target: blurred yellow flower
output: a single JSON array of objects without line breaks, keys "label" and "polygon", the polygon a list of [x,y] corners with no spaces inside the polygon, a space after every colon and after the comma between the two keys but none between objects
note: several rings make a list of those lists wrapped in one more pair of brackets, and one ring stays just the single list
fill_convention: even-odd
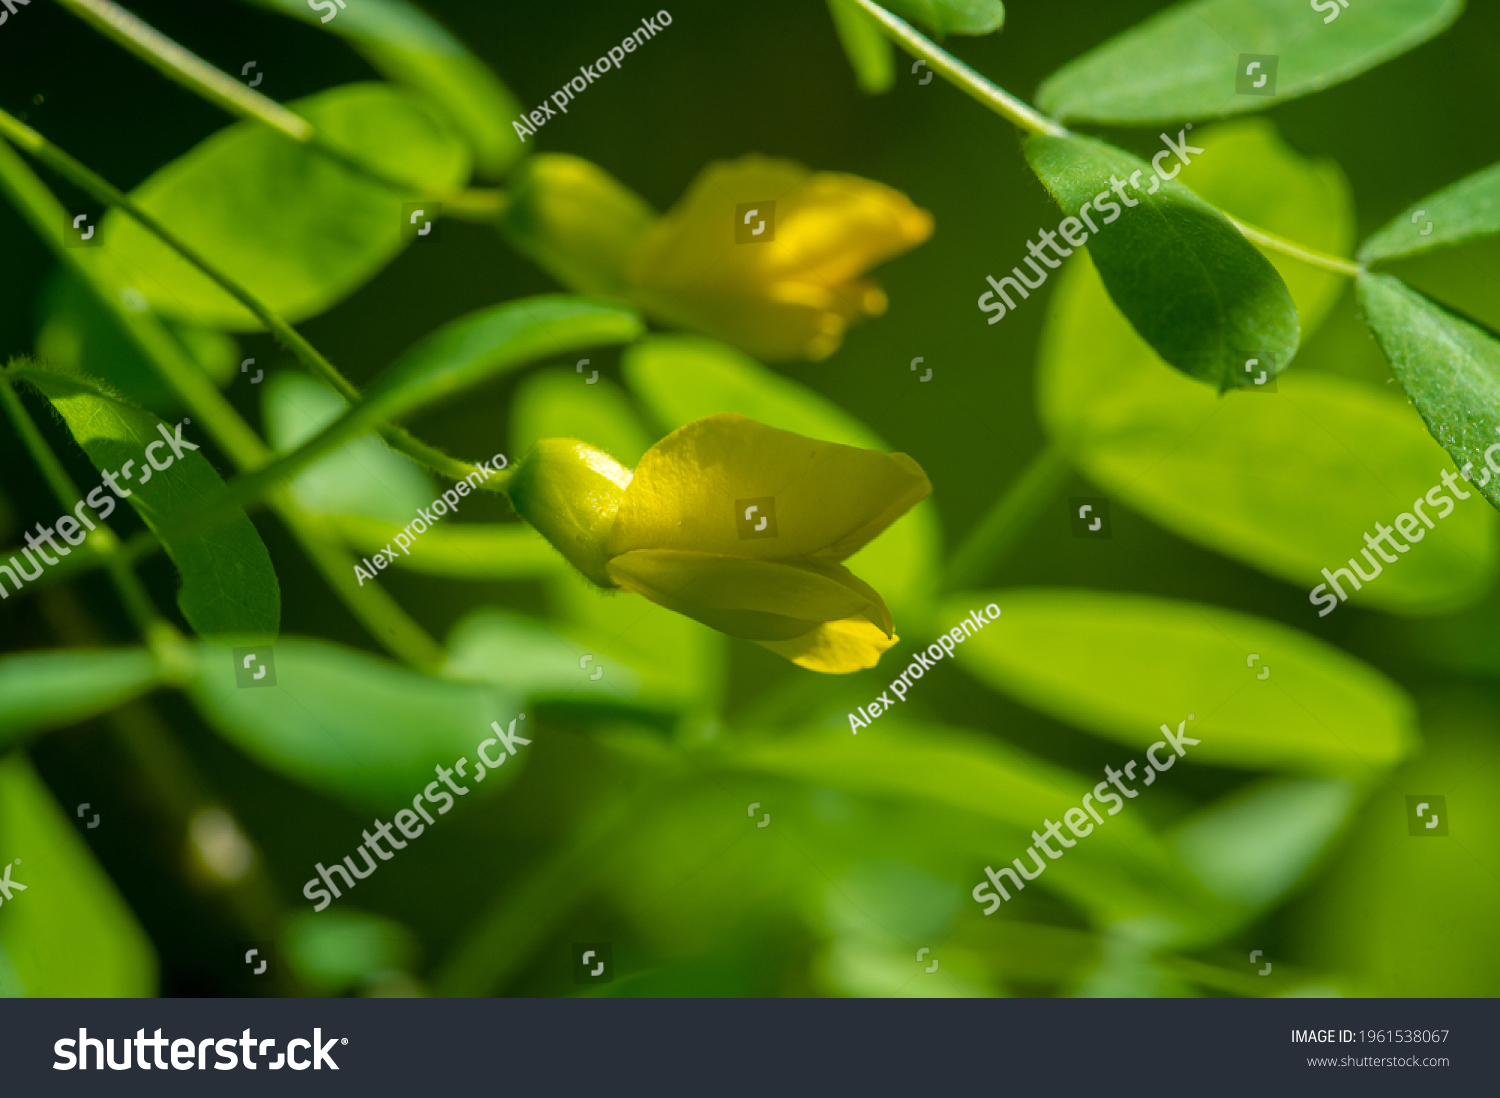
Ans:
[{"label": "blurred yellow flower", "polygon": [[607,455],[575,440],[543,440],[519,463],[508,489],[517,510],[597,584],[622,587],[728,634],[751,640],[811,670],[841,674],[871,667],[897,639],[889,611],[879,594],[840,564],[931,492],[926,474],[911,458],[813,440],[730,413],[721,413],[685,425],[649,449],[633,474]]},{"label": "blurred yellow flower", "polygon": [[636,249],[630,271],[636,301],[648,312],[674,324],[710,334],[764,358],[825,357],[837,349],[851,320],[884,312],[887,298],[877,285],[860,277],[866,270],[927,240],[933,229],[932,216],[889,187],[851,175],[810,171],[793,162],[750,155],[731,162],[711,163],[697,178],[686,196],[647,233]]},{"label": "blurred yellow flower", "polygon": [[513,245],[570,288],[586,293],[608,293],[627,298],[657,320],[714,336],[763,358],[825,357],[838,348],[848,324],[860,317],[884,312],[885,293],[862,275],[872,267],[925,241],[933,230],[932,216],[889,187],[852,175],[812,172],[793,162],[752,155],[707,166],[671,212],[657,219],[645,202],[591,162],[567,155],[541,154],[526,161],[512,181],[511,201],[498,223]]}]

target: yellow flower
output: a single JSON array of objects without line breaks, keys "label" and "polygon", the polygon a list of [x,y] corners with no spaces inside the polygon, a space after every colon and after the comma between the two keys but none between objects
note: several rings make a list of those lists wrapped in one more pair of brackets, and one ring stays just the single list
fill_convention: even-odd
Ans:
[{"label": "yellow flower", "polygon": [[630,272],[636,300],[646,311],[678,325],[713,335],[763,358],[825,357],[837,349],[850,322],[859,316],[883,314],[887,298],[875,283],[859,278],[866,270],[925,241],[932,234],[933,218],[895,190],[853,175],[809,171],[793,162],[750,155],[736,161],[711,163],[697,178],[686,196],[648,232],[636,250]]},{"label": "yellow flower", "polygon": [[899,639],[881,596],[841,564],[931,491],[929,479],[912,458],[808,439],[729,412],[686,424],[649,449],[633,474],[607,455],[575,440],[543,439],[520,462],[507,489],[518,511],[596,584],[627,589],[728,634],[751,640],[809,669],[839,674],[870,667]]},{"label": "yellow flower", "polygon": [[544,153],[528,160],[513,178],[511,200],[498,225],[514,245],[572,290],[626,297],[658,321],[712,335],[762,358],[825,357],[837,348],[850,321],[885,311],[886,297],[877,285],[861,277],[868,269],[925,241],[932,232],[932,217],[892,188],[851,175],[812,172],[793,162],[753,156],[708,165],[671,212],[657,219],[645,202],[595,165],[575,157]]}]

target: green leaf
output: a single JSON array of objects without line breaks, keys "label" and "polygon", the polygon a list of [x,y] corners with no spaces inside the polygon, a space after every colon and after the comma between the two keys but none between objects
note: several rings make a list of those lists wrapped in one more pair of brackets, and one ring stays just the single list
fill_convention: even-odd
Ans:
[{"label": "green leaf", "polygon": [[1357,280],[1361,310],[1396,375],[1420,413],[1433,437],[1447,450],[1467,481],[1478,475],[1473,484],[1492,505],[1500,507],[1500,381],[1500,337],[1454,315],[1389,275],[1365,274]]},{"label": "green leaf", "polygon": [[[1305,158],[1283,141],[1268,118],[1245,118],[1193,131],[1193,142],[1205,149],[1181,173],[1178,180],[1213,206],[1238,219],[1309,248],[1337,256],[1347,256],[1354,242],[1355,214],[1349,183],[1338,165],[1330,159]],[[1348,281],[1344,276],[1274,251],[1262,250],[1288,288],[1297,311],[1303,346],[1341,295]]]},{"label": "green leaf", "polygon": [[[709,339],[677,335],[648,337],[625,353],[623,370],[627,383],[662,427],[668,430],[721,411],[737,412],[765,424],[816,439],[885,452],[891,448],[864,424],[809,388],[775,374],[737,350]],[[934,505],[924,500],[848,561],[847,566],[882,594],[894,612],[909,618],[926,618],[940,569],[941,538]]]},{"label": "green leaf", "polygon": [[[1098,233],[1087,234],[1090,253],[1112,298],[1134,327],[1167,363],[1221,391],[1242,383],[1246,361],[1254,357],[1274,376],[1290,362],[1298,345],[1298,318],[1288,290],[1273,267],[1224,216],[1174,180],[1166,180],[1153,195],[1145,184],[1158,185],[1150,164],[1093,138],[1036,136],[1027,139],[1026,155],[1037,175],[1066,213],[1077,212],[1101,196],[1105,208],[1122,208],[1122,213],[1109,225],[1102,209]],[[1136,208],[1111,204],[1111,185],[1138,178]]]},{"label": "green leaf", "polygon": [[1500,162],[1471,175],[1416,203],[1369,238],[1360,249],[1359,256],[1362,262],[1412,255],[1500,233]]},{"label": "green leaf", "polygon": [[878,23],[851,0],[828,0],[828,6],[839,41],[855,73],[858,85],[865,94],[880,94],[890,90],[896,78],[894,45],[885,37]]},{"label": "green leaf", "polygon": [[[292,322],[319,314],[360,287],[404,248],[402,204],[451,190],[468,179],[469,155],[463,144],[423,100],[393,86],[369,83],[338,87],[289,105],[314,125],[322,137],[410,187],[406,192],[391,189],[250,119],[217,133],[152,175],[131,196],[267,306]],[[255,332],[263,327],[244,307],[120,210],[108,213],[100,226],[102,251],[121,268],[121,278],[159,312],[212,327]]]},{"label": "green leaf", "polygon": [[498,176],[523,153],[523,146],[509,123],[522,110],[519,103],[492,71],[439,23],[415,5],[399,0],[365,0],[339,9],[337,17],[327,22],[304,0],[252,0],[261,6],[272,8],[346,38],[381,74],[430,95],[468,140],[480,168],[486,175]]},{"label": "green leaf", "polygon": [[57,998],[97,998],[148,997],[156,994],[156,962],[150,941],[70,821],[20,754],[0,759],[0,863],[9,868],[13,891],[0,908],[0,995]]},{"label": "green leaf", "polygon": [[35,652],[0,657],[0,749],[7,748],[22,737],[71,725],[108,711],[149,691],[164,680],[156,660],[145,648],[92,651],[80,650]]},{"label": "green leaf", "polygon": [[[198,675],[190,694],[205,719],[220,733],[266,767],[300,783],[360,807],[406,804],[434,778],[437,765],[452,768],[460,757],[469,759],[465,778],[474,777],[478,744],[494,735],[489,722],[500,721],[505,728],[520,710],[518,699],[493,686],[431,678],[366,654],[321,641],[291,637],[274,645],[275,686],[244,688],[236,686],[235,661],[230,648],[199,645]],[[472,791],[490,792],[513,781],[528,749],[523,747],[498,771],[489,771],[480,784],[454,779]],[[517,735],[527,735],[527,722],[517,722]]]},{"label": "green leaf", "polygon": [[[945,729],[882,722],[880,733],[850,737],[847,732],[815,733],[738,744],[720,763],[729,769],[773,774],[822,787],[893,802],[912,802],[958,810],[996,827],[984,840],[993,847],[978,854],[996,867],[1019,855],[1025,864],[1031,830],[1079,805],[1098,780],[1053,767],[995,740]],[[1209,924],[1218,907],[1146,828],[1141,817],[1125,812],[1108,818],[1062,860],[1051,862],[1038,883],[1062,893],[1103,922],[1162,915],[1174,927],[1163,934],[1167,939]],[[969,888],[983,881],[981,861]]]},{"label": "green leaf", "polygon": [[1020,589],[955,596],[946,610],[955,621],[972,606],[996,601],[1003,617],[957,649],[959,662],[983,681],[1057,719],[1141,750],[1162,739],[1160,725],[1176,727],[1194,713],[1185,733],[1203,741],[1186,749],[1185,763],[1293,770],[1313,774],[1366,776],[1401,759],[1415,747],[1415,714],[1408,696],[1379,672],[1328,644],[1274,622],[1206,605],[1140,596],[1061,589]]},{"label": "green leaf", "polygon": [[896,14],[926,27],[941,37],[949,33],[975,36],[991,34],[1002,26],[1005,13],[1001,0],[888,0],[883,5]]},{"label": "green leaf", "polygon": [[[520,579],[553,574],[569,566],[541,535],[526,524],[458,523],[434,526],[412,540],[409,553],[399,553],[393,566],[428,575],[470,580]],[[325,523],[342,539],[363,554],[371,554],[391,544],[404,527],[351,515],[330,516]]]},{"label": "green leaf", "polygon": [[[92,290],[71,271],[60,267],[48,282],[42,296],[42,317],[36,337],[36,357],[52,364],[84,370],[164,418],[181,410],[180,398],[107,313]],[[188,357],[221,388],[235,376],[241,359],[234,339],[225,333],[163,318],[163,326]]]},{"label": "green leaf", "polygon": [[[24,365],[12,367],[11,373],[35,386],[52,404],[96,469],[116,475],[122,492],[149,528],[160,536],[196,515],[203,504],[225,490],[223,479],[198,449],[190,419],[169,427],[155,416],[117,396],[84,374]],[[271,638],[280,630],[280,588],[270,556],[256,529],[238,508],[213,521],[209,527],[184,536],[167,533],[164,548],[183,577],[177,603],[188,623],[202,637]],[[114,503],[108,488],[101,487],[84,495]],[[179,458],[166,440],[174,441],[181,430],[185,449]]]},{"label": "green leaf", "polygon": [[[1215,117],[1257,110],[1343,82],[1433,38],[1453,22],[1463,9],[1463,0],[1385,0],[1348,9],[1326,24],[1305,0],[1198,0],[1169,8],[1071,62],[1046,79],[1036,94],[1040,109],[1061,119],[1128,124]],[[1236,92],[1240,56],[1276,55],[1274,94]]]},{"label": "green leaf", "polygon": [[[1321,569],[1343,567],[1365,548],[1364,534],[1410,510],[1439,480],[1447,459],[1406,405],[1382,390],[1331,375],[1296,369],[1277,378],[1277,392],[1233,392],[1221,398],[1166,367],[1118,314],[1086,260],[1065,273],[1052,302],[1039,360],[1038,402],[1045,427],[1079,470],[1103,490],[1187,540],[1309,590],[1324,582]],[[1487,509],[1461,503],[1375,581],[1350,594],[1354,604],[1409,614],[1442,613],[1478,599],[1493,581],[1497,563],[1496,522]],[[1424,500],[1429,516],[1442,513]]]},{"label": "green leaf", "polygon": [[[299,473],[289,486],[299,506],[313,514],[363,517],[402,527],[411,521],[418,508],[430,503],[438,494],[429,475],[408,458],[391,450],[377,435],[368,434],[353,439]],[[348,402],[332,388],[300,373],[282,372],[268,378],[263,397],[263,420],[270,445],[280,453],[290,453],[348,410]],[[391,533],[375,547],[383,548]]]},{"label": "green leaf", "polygon": [[593,346],[627,343],[641,336],[645,326],[632,310],[612,303],[562,295],[541,295],[486,308],[446,324],[411,348],[370,386],[360,412],[364,417],[395,419],[536,360]]},{"label": "green leaf", "polygon": [[1251,908],[1267,905],[1283,897],[1298,882],[1344,824],[1355,806],[1355,788],[1350,782],[1338,779],[1277,779],[1259,783],[1197,813],[1175,829],[1171,841],[1183,861],[1213,893],[1229,901]]}]

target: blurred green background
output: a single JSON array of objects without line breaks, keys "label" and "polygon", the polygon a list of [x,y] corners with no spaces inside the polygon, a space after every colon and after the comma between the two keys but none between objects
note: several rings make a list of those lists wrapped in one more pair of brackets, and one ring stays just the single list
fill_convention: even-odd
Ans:
[{"label": "blurred green background", "polygon": [[[1500,946],[1487,929],[1500,894],[1500,823],[1485,787],[1499,778],[1500,640],[1491,556],[1463,610],[1401,617],[1348,605],[1319,620],[1300,585],[1228,558],[1072,473],[988,585],[1135,592],[1241,611],[1322,639],[1388,675],[1416,701],[1421,747],[1408,761],[1350,772],[1229,760],[1177,767],[1120,817],[1121,839],[1084,842],[1059,886],[1029,888],[990,919],[967,896],[985,866],[1022,854],[1047,798],[986,808],[1009,787],[976,772],[986,766],[1054,785],[1071,805],[1127,750],[1069,720],[1066,681],[1051,706],[1019,689],[990,689],[1005,673],[942,665],[851,747],[844,713],[874,697],[906,664],[904,644],[871,672],[825,679],[670,615],[602,611],[557,579],[463,582],[393,570],[382,584],[438,638],[480,606],[566,623],[588,619],[664,678],[650,706],[602,705],[572,687],[532,690],[531,758],[504,793],[461,808],[331,911],[312,917],[299,892],[313,865],[348,853],[370,816],[281,775],[212,733],[182,698],[164,692],[115,720],[95,720],[36,740],[25,752],[65,815],[87,800],[104,826],[78,832],[149,940],[161,994],[376,993],[723,995],[1290,994],[1493,995],[1500,986]],[[891,93],[860,95],[822,2],[674,6],[672,25],[537,135],[536,148],[587,157],[665,211],[706,163],[755,151],[887,183],[936,217],[932,240],[875,272],[891,301],[888,314],[854,329],[831,359],[771,367],[849,414],[928,471],[944,546],[955,547],[1045,443],[1035,384],[1040,340],[1063,278],[993,327],[974,306],[985,278],[1019,261],[1028,239],[1060,217],[1024,161],[1012,128],[939,79],[923,86],[900,57]],[[1500,97],[1500,9],[1476,3],[1447,34],[1356,79],[1265,114],[1296,153],[1337,162],[1352,190],[1358,241],[1417,199],[1496,160],[1482,108]],[[125,188],[226,124],[225,117],[48,4],[33,3],[0,28],[0,105]],[[485,225],[448,221],[436,246],[408,250],[349,299],[298,328],[361,386],[432,328],[477,308],[559,287]],[[647,14],[615,3],[501,4],[433,1],[425,4],[528,105],[536,104]],[[334,37],[248,5],[142,2],[132,10],[231,74],[253,59],[266,76],[259,90],[283,102],[375,73]],[[411,428],[456,454],[520,453],[526,418],[601,418],[618,439],[662,428],[607,404],[621,355],[605,349],[589,356],[607,381],[595,392],[547,397],[531,370],[417,418]],[[945,43],[973,67],[1025,98],[1058,66],[1151,14],[1159,3],[1011,4],[1001,34]],[[5,651],[97,642],[79,623],[91,617],[114,644],[131,638],[113,591],[96,575],[55,598],[0,604]],[[275,520],[258,516],[283,592],[283,633],[376,650]],[[0,214],[0,352],[33,349],[53,259],[8,206]],[[1492,241],[1404,263],[1398,273],[1445,302],[1500,327],[1500,251]],[[1389,373],[1345,286],[1292,371],[1325,372],[1388,391]],[[185,821],[221,800],[256,847],[255,871],[227,885],[183,852]],[[57,511],[13,431],[0,431],[0,545]],[[1169,680],[1182,653],[1113,651],[1083,632],[1076,652],[1045,650],[1085,690],[1118,657]],[[1407,839],[1405,794],[1443,793],[1453,820],[1448,839]],[[1072,537],[1068,495],[1111,495],[1113,541]],[[616,979],[589,989],[572,982],[571,942],[612,942]],[[148,954],[121,913],[118,931],[122,989],[150,985]],[[239,353],[276,372],[297,369],[266,335],[238,337]],[[0,839],[15,840],[11,812],[28,777],[0,775]],[[172,606],[173,571],[159,555],[142,572],[161,606]],[[1185,717],[1128,676],[1140,689],[1144,728]],[[236,381],[226,391],[243,416],[262,426],[261,391]],[[1139,156],[1160,147],[1154,129],[1103,133]],[[275,984],[250,975],[242,956],[254,944],[276,957]],[[507,521],[501,501],[474,498],[462,521]],[[15,957],[0,966],[0,990],[34,988]],[[933,628],[953,625],[975,602],[933,608]],[[752,744],[733,766],[700,747]],[[1252,948],[1277,964],[1274,978],[1256,978]],[[765,830],[746,823],[750,801],[773,813]],[[919,355],[935,376],[918,386],[907,364]],[[914,959],[921,946],[943,961],[939,976]],[[228,824],[197,850],[237,842]]]}]

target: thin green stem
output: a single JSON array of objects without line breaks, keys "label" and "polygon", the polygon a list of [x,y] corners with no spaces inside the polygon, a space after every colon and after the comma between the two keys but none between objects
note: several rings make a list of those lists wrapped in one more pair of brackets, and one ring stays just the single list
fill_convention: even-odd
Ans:
[{"label": "thin green stem", "polygon": [[[56,0],[61,5],[96,30],[120,44],[172,80],[232,114],[261,122],[284,136],[315,149],[350,168],[403,193],[419,189],[410,182],[392,177],[324,139],[310,122],[211,65],[111,0]],[[498,214],[508,199],[501,191],[463,190],[429,195],[442,203],[445,211],[467,220],[485,220]]]},{"label": "thin green stem", "polygon": [[903,20],[871,0],[854,1],[879,23],[884,33],[912,56],[925,60],[933,69],[960,89],[1020,127],[1032,133],[1059,136],[1069,135],[1066,128],[991,82],[924,36]]},{"label": "thin green stem", "polygon": [[1321,268],[1350,277],[1356,278],[1365,273],[1366,269],[1363,265],[1301,245],[1265,231],[1224,213],[1225,217],[1251,242]]},{"label": "thin green stem", "polygon": [[[157,610],[139,579],[119,553],[120,543],[102,521],[86,537],[102,555],[111,578],[134,625],[165,666],[177,669],[183,664],[182,639]],[[0,400],[28,451],[63,509],[72,514],[84,501],[82,495],[28,413],[15,390],[7,370],[0,370]]]},{"label": "thin green stem", "polygon": [[[107,312],[197,418],[198,423],[241,471],[256,469],[270,463],[274,455],[153,316],[126,309],[110,276],[91,250],[65,247],[62,230],[67,216],[55,197],[6,143],[0,141],[0,190],[61,262],[80,276]],[[351,612],[388,651],[415,666],[430,670],[442,664],[442,648],[390,598],[376,587],[367,592],[356,590],[353,560],[338,547],[325,543],[296,507],[289,493],[282,487],[270,499],[281,519]]]},{"label": "thin green stem", "polygon": [[1030,462],[1003,495],[999,496],[952,556],[944,582],[945,590],[958,590],[971,588],[988,580],[1047,503],[1052,501],[1068,475],[1070,466],[1062,451],[1053,443],[1048,443]]},{"label": "thin green stem", "polygon": [[[249,310],[312,373],[337,389],[349,402],[357,404],[363,399],[358,389],[286,321],[120,190],[26,125],[0,109],[0,134],[104,204],[121,208]],[[460,481],[478,467],[453,458],[397,426],[383,423],[375,427],[391,446],[441,475]]]},{"label": "thin green stem", "polygon": [[[1028,132],[1053,136],[1070,136],[1070,132],[1059,123],[992,83],[872,0],[853,0],[877,21],[887,36],[913,56],[923,59],[937,72],[960,89]],[[1357,277],[1366,270],[1362,265],[1303,246],[1240,221],[1221,210],[1222,214],[1251,242],[1309,264],[1350,277]]]}]

